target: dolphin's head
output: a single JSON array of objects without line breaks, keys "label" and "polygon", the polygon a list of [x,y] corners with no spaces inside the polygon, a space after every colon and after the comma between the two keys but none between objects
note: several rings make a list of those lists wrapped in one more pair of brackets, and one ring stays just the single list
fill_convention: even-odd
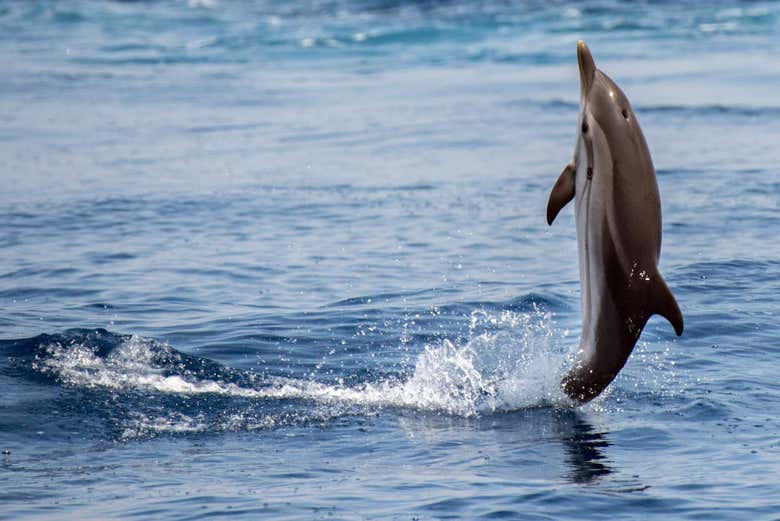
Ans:
[{"label": "dolphin's head", "polygon": [[604,133],[609,135],[614,132],[621,133],[636,125],[635,118],[628,99],[622,91],[609,77],[596,67],[592,54],[584,41],[580,40],[577,46],[577,53],[579,69],[581,94],[581,123],[583,131],[594,124],[598,124]]}]

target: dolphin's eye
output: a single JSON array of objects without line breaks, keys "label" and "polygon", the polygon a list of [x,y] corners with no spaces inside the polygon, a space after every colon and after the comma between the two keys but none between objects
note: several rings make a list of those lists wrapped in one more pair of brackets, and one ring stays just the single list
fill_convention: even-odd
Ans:
[{"label": "dolphin's eye", "polygon": [[624,118],[627,119],[628,119],[628,114],[626,109],[622,109],[621,113]]},{"label": "dolphin's eye", "polygon": [[584,134],[588,132],[588,127],[589,129],[587,122],[583,122],[582,125],[581,130],[582,128],[582,133]]}]

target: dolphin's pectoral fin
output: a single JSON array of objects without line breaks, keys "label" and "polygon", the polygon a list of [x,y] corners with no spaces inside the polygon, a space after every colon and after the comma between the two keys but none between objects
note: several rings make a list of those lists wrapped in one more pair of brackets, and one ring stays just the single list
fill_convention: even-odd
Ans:
[{"label": "dolphin's pectoral fin", "polygon": [[668,320],[674,328],[676,335],[679,336],[683,333],[683,319],[682,314],[676,301],[670,290],[662,277],[659,273],[655,279],[655,283],[656,287],[654,293],[653,312],[662,316]]},{"label": "dolphin's pectoral fin", "polygon": [[574,164],[568,164],[560,175],[553,188],[550,194],[547,209],[547,219],[548,225],[551,225],[560,210],[570,201],[574,198],[575,192],[575,183],[574,174],[576,170]]}]

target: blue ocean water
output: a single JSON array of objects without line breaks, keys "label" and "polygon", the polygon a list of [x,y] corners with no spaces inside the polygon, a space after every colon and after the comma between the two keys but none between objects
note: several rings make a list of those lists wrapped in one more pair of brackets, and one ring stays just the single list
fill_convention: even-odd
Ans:
[{"label": "blue ocean water", "polygon": [[[299,1],[291,2],[209,0],[130,2],[0,2],[0,252],[0,519],[614,519],[780,519],[780,242],[780,98],[780,3],[770,2]],[[604,395],[582,408],[566,406],[558,390],[581,331],[574,214],[566,208],[551,228],[545,224],[546,196],[574,147],[579,93],[575,48],[578,38],[586,39],[599,66],[621,85],[641,122],[656,165],[665,218],[661,268],[684,313],[686,330],[678,339],[663,318],[651,319],[626,367]]]}]

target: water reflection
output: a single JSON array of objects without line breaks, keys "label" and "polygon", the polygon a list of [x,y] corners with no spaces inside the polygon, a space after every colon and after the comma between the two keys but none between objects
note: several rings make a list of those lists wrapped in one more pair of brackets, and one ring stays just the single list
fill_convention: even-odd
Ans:
[{"label": "water reflection", "polygon": [[577,410],[546,407],[529,409],[509,413],[489,415],[476,418],[466,418],[443,415],[425,415],[403,416],[399,418],[400,425],[410,438],[428,445],[429,456],[449,458],[446,453],[454,446],[458,447],[457,455],[451,456],[454,460],[467,461],[470,457],[477,458],[476,454],[468,455],[470,451],[488,456],[495,465],[499,461],[502,468],[513,468],[512,474],[538,478],[545,477],[549,479],[562,478],[566,481],[578,484],[596,483],[615,471],[609,464],[607,452],[611,444],[606,433],[591,423],[585,414]]},{"label": "water reflection", "polygon": [[584,484],[593,482],[611,473],[612,469],[607,465],[606,449],[610,444],[604,433],[600,432],[584,418],[582,414],[575,410],[558,412],[557,424],[561,441],[563,442],[569,465],[569,472],[563,477],[575,483]]}]

